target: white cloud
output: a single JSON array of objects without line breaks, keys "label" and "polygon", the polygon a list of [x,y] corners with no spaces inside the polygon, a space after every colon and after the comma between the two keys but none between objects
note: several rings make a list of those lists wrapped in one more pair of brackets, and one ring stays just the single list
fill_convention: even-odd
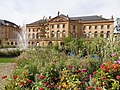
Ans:
[{"label": "white cloud", "polygon": [[44,16],[44,15],[48,17],[51,16],[53,17],[56,16],[58,11],[60,11],[60,13],[62,13],[66,15],[68,14],[70,16],[75,16],[92,15],[102,15],[107,18],[109,18],[113,15],[115,17],[120,17],[120,4],[119,6],[120,0],[0,0],[0,19],[6,19],[13,22],[17,24],[21,24],[21,26],[23,22],[28,23],[34,22],[34,21],[38,20]]}]

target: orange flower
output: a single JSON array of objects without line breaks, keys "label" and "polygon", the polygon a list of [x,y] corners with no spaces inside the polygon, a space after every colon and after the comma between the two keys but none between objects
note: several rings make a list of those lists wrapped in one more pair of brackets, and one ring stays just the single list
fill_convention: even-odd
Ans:
[{"label": "orange flower", "polygon": [[91,86],[87,86],[87,90],[92,90],[92,87]]},{"label": "orange flower", "polygon": [[119,66],[118,64],[112,64],[113,69],[116,71],[118,70]]}]

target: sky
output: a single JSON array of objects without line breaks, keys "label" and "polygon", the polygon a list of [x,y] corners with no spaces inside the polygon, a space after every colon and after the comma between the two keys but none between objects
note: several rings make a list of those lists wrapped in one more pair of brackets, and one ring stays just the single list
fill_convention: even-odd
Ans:
[{"label": "sky", "polygon": [[120,18],[120,0],[0,0],[0,19],[7,20],[17,24],[18,25],[28,24],[39,20],[43,18],[45,15],[45,17],[49,17],[49,16],[53,17],[57,16],[57,12],[60,11],[60,14],[69,15],[67,16],[73,17],[82,16],[99,15],[99,16],[102,15],[102,17],[110,19],[113,14],[114,20],[116,20],[116,18]]}]

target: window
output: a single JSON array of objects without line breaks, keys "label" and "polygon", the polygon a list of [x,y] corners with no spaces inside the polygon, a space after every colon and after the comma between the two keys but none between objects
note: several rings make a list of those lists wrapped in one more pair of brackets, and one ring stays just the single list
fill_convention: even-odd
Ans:
[{"label": "window", "polygon": [[91,26],[89,26],[89,31],[91,28]]},{"label": "window", "polygon": [[36,37],[37,40],[39,38],[39,34],[37,32]]},{"label": "window", "polygon": [[33,32],[32,37],[33,40],[35,38],[35,34]]},{"label": "window", "polygon": [[83,37],[86,38],[86,32],[84,30],[83,35]]},{"label": "window", "polygon": [[92,38],[92,32],[91,31],[88,33],[88,37],[91,38]]},{"label": "window", "polygon": [[104,32],[102,31],[101,30],[100,37],[104,37]]},{"label": "window", "polygon": [[52,25],[52,30],[54,27],[54,25]]},{"label": "window", "polygon": [[65,30],[63,30],[62,33],[62,37],[65,37]]},{"label": "window", "polygon": [[29,32],[28,37],[29,38],[31,38],[31,34]]},{"label": "window", "polygon": [[95,26],[95,29],[97,29],[97,26]]},{"label": "window", "polygon": [[110,25],[107,25],[107,29],[110,29]]},{"label": "window", "polygon": [[103,27],[105,26],[101,25],[101,29],[105,28]]},{"label": "window", "polygon": [[28,29],[29,32],[32,30]]},{"label": "window", "polygon": [[58,23],[57,28],[59,28],[59,24]]},{"label": "window", "polygon": [[51,32],[51,37],[54,38],[54,31]]},{"label": "window", "polygon": [[35,32],[35,29],[33,29],[33,32]]},{"label": "window", "polygon": [[110,38],[110,31],[107,31],[107,33],[106,37],[109,38]]},{"label": "window", "polygon": [[57,38],[60,38],[60,31],[57,31]]},{"label": "window", "polygon": [[97,31],[95,31],[94,36],[95,37],[99,36],[98,35]]},{"label": "window", "polygon": [[73,25],[73,29],[75,29],[75,25]]},{"label": "window", "polygon": [[86,28],[86,26],[84,26],[83,29],[84,31]]},{"label": "window", "polygon": [[76,38],[76,33],[74,31],[72,34],[73,39],[74,38]]},{"label": "window", "polygon": [[63,24],[63,28],[65,28],[65,24]]}]

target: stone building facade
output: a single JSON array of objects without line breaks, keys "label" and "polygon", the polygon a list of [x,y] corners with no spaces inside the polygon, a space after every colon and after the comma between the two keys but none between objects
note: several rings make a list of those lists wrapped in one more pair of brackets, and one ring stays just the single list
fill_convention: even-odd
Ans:
[{"label": "stone building facade", "polygon": [[17,41],[18,33],[20,30],[19,26],[9,21],[5,20],[0,20],[0,45],[17,45]]},{"label": "stone building facade", "polygon": [[49,19],[44,18],[35,22],[31,23],[26,25],[27,35],[28,33],[29,43],[28,41],[29,46],[39,46],[44,47],[55,42],[56,42],[60,45],[63,44],[62,39],[64,37],[72,36],[72,37],[76,38],[80,38],[82,37],[87,38],[100,37],[107,38],[111,39],[113,35],[114,29],[114,20],[112,16],[110,19],[103,18],[102,16],[96,16],[98,15],[92,16],[74,17],[70,17],[67,15],[60,14],[58,11],[58,15],[55,17],[51,18],[51,16],[50,15]]}]

